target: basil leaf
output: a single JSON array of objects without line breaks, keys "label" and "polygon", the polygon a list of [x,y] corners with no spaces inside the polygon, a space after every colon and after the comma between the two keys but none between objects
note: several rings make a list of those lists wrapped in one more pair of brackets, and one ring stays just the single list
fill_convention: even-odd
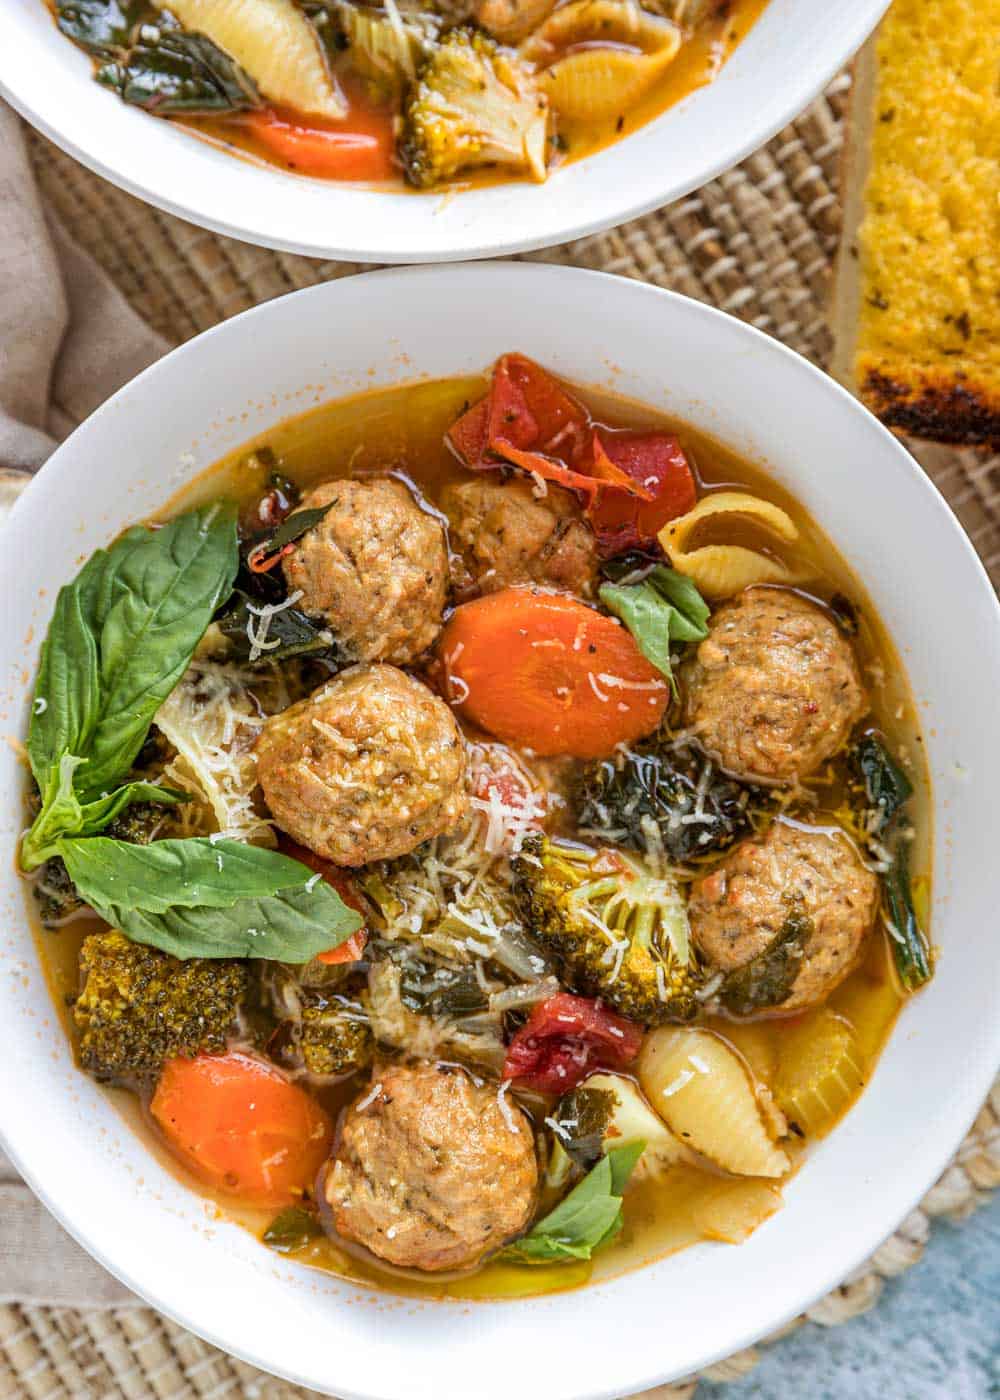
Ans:
[{"label": "basil leaf", "polygon": [[166,805],[189,800],[188,794],[141,781],[127,784],[87,804],[81,804],[73,785],[73,775],[83,761],[71,755],[64,755],[59,764],[53,767],[43,798],[41,811],[22,844],[22,864],[29,870],[60,854],[59,840],[68,834],[76,836],[92,836],[112,822],[131,804],[141,802],[151,802]]},{"label": "basil leaf", "polygon": [[56,0],[56,22],[60,31],[79,46],[94,54],[105,55],[126,48],[141,23],[154,21],[157,9],[147,0]]},{"label": "basil leaf", "polygon": [[75,580],[61,589],[42,652],[27,746],[33,772],[44,793],[52,767],[67,753],[87,762],[74,780],[84,803],[98,797],[128,772],[146,736],[156,710],[177,683],[218,605],[230,591],[238,562],[234,511],[210,507],[185,514],[158,530],[134,526],[106,550],[96,551]]},{"label": "basil leaf", "polygon": [[98,599],[109,554],[102,550],[94,554],[70,585],[63,587],[58,594],[51,623],[42,647],[27,743],[28,756],[32,771],[43,796],[62,757],[76,752],[81,762],[87,736],[94,731],[100,709],[100,684],[97,636],[99,630]]},{"label": "basil leaf", "polygon": [[128,530],[106,550],[96,551],[73,581],[60,590],[42,650],[27,745],[31,767],[42,796],[42,808],[22,846],[22,864],[31,870],[60,835],[93,834],[104,815],[109,821],[136,797],[114,797],[113,789],[131,767],[144,742],[156,710],[177,683],[220,602],[229,595],[239,562],[234,510],[213,506],[190,512],[156,530],[140,526]]},{"label": "basil leaf", "polygon": [[631,632],[643,654],[669,681],[676,694],[676,684],[672,669],[671,643],[699,641],[707,636],[707,621],[711,611],[691,580],[664,565],[656,565],[640,580],[634,583],[604,583],[599,590],[600,600]]},{"label": "basil leaf", "polygon": [[610,1150],[575,1188],[547,1215],[535,1224],[529,1233],[506,1248],[502,1254],[528,1262],[551,1262],[563,1259],[589,1259],[594,1251],[610,1241],[620,1230],[623,1224],[621,1197],[630,1175],[646,1145],[641,1141]]},{"label": "basil leaf", "polygon": [[214,506],[184,514],[157,531],[140,528],[130,548],[123,552],[119,567],[105,579],[104,592],[109,605],[101,620],[100,644],[101,715],[83,755],[89,760],[82,776],[88,798],[98,793],[130,768],[146,737],[155,712],[180,679],[219,604],[230,592],[238,564],[234,509]]},{"label": "basil leaf", "polygon": [[207,837],[159,840],[145,846],[99,836],[82,844],[73,839],[65,843],[72,854],[63,853],[76,883],[86,880],[89,890],[98,892],[106,901],[150,913],[162,913],[177,907],[231,907],[239,898],[266,896],[302,887],[314,874],[298,861],[278,852],[232,840],[213,840]]},{"label": "basil leaf", "polygon": [[347,940],[362,924],[361,916],[346,906],[332,887],[302,864],[276,852],[231,841],[213,842],[206,838],[156,841],[145,847],[96,837],[60,841],[58,849],[81,896],[101,917],[133,939],[183,958],[253,957],[301,964]]}]

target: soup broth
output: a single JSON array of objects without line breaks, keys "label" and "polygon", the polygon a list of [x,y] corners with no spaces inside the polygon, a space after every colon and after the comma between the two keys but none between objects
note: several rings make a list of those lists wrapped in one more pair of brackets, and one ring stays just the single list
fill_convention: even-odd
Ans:
[{"label": "soup broth", "polygon": [[[797,593],[850,620],[851,639],[872,707],[863,725],[878,730],[914,785],[909,860],[914,902],[926,925],[930,886],[931,803],[918,714],[899,658],[864,589],[817,523],[760,467],[689,425],[603,391],[568,386],[600,429],[672,435],[679,441],[702,501],[724,492],[740,491],[784,510],[798,529],[794,544],[779,541],[751,521],[721,517],[705,525],[695,542],[769,550],[794,567]],[[423,509],[443,519],[443,492],[473,476],[446,437],[458,418],[489,392],[489,381],[480,376],[410,384],[331,402],[278,424],[210,468],[165,507],[162,519],[220,499],[235,501],[244,519],[254,511],[276,470],[305,494],[321,481],[391,476],[410,484]],[[702,1239],[738,1243],[782,1204],[778,1181],[733,1173],[695,1152],[661,1170],[640,1173],[626,1189],[623,1230],[591,1259],[529,1265],[507,1256],[488,1259],[476,1269],[428,1273],[392,1265],[345,1238],[317,1231],[289,1252],[297,1261],[393,1292],[455,1298],[511,1297],[581,1285],[635,1267]],[[785,1016],[779,1007],[739,1018],[708,1001],[697,1022],[732,1051],[754,1085],[763,1121],[780,1122],[781,1145],[795,1171],[812,1143],[829,1131],[863,1091],[905,999],[894,965],[892,931],[880,917],[855,968],[821,1002]],[[842,751],[801,781],[799,796],[780,808],[793,819],[855,831],[847,814],[853,787]],[[78,992],[80,946],[101,921],[79,917],[57,929],[37,929],[38,948],[71,1039],[78,1034],[68,1010]],[[263,1237],[275,1215],[211,1190],[180,1167],[164,1147],[158,1128],[131,1092],[109,1090],[160,1159],[232,1217]],[[367,1076],[353,1073],[309,1088],[335,1121],[363,1091]],[[546,1139],[554,1099],[529,1093],[519,1098],[540,1142]],[[827,1062],[817,1049],[827,1031],[851,1047],[845,1057]],[[703,875],[729,856],[725,851],[698,858],[689,878]],[[560,1198],[544,1176],[536,1218]],[[574,833],[572,818],[564,811],[549,828]],[[470,742],[483,738],[476,726],[463,719]]]}]

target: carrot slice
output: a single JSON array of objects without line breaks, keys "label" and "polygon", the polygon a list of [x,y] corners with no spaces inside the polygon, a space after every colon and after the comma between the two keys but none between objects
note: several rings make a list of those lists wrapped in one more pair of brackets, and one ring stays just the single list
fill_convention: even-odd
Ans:
[{"label": "carrot slice", "polygon": [[266,150],[289,168],[308,176],[360,181],[385,180],[393,174],[394,137],[391,113],[352,108],[344,122],[325,125],[312,118],[306,123],[292,116],[286,116],[272,109],[248,112],[240,116],[241,123]]},{"label": "carrot slice", "polygon": [[670,433],[614,430],[595,426],[590,415],[551,375],[523,355],[507,354],[496,363],[488,395],[468,409],[451,428],[447,441],[465,464],[476,470],[495,470],[506,462],[579,493],[597,537],[601,556],[608,558],[631,549],[653,545],[666,522],[689,511],[696,498],[694,478],[678,439]]},{"label": "carrot slice", "polygon": [[216,1189],[262,1206],[283,1205],[300,1198],[311,1186],[332,1144],[332,1124],[325,1110],[301,1088],[268,1063],[239,1052],[172,1059],[163,1066],[149,1109],[171,1152],[197,1176]]},{"label": "carrot slice", "polygon": [[461,714],[493,736],[541,755],[565,754],[585,758],[607,757],[619,743],[633,741],[658,728],[669,697],[669,687],[661,674],[647,662],[630,634],[620,624],[570,597],[513,587],[461,605],[446,625],[440,643],[446,696]]}]

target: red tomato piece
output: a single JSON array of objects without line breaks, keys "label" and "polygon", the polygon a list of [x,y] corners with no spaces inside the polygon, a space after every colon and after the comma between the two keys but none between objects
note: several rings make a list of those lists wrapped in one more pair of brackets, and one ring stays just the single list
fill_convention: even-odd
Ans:
[{"label": "red tomato piece", "polygon": [[560,992],[536,1007],[527,1023],[516,1033],[508,1047],[502,1077],[523,1087],[554,1094],[567,1093],[597,1068],[623,1069],[637,1057],[643,1038],[642,1028],[602,1006],[598,1001]]}]

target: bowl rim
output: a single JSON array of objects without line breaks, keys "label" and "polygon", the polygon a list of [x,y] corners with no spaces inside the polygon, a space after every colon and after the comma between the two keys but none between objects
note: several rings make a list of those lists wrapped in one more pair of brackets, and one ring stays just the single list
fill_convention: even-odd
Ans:
[{"label": "bowl rim", "polygon": [[[902,445],[848,391],[786,345],[715,308],[673,292],[602,273],[552,265],[489,263],[387,270],[364,274],[396,286],[418,279],[452,278],[473,282],[482,276],[561,282],[568,293],[590,284],[615,296],[636,298],[652,305],[654,297],[664,313],[701,318],[729,327],[725,333],[787,365],[790,375],[804,375],[868,427],[890,449],[899,470],[927,498],[951,538],[952,548],[961,550],[978,579],[993,626],[1000,632],[1000,605],[981,560],[941,494]],[[850,1261],[829,1262],[805,1294],[798,1294],[793,1305],[768,1317],[767,1327],[747,1326],[701,1357],[699,1369],[735,1352],[792,1318],[836,1286],[884,1240],[939,1176],[976,1115],[1000,1063],[1000,1020],[983,1031],[990,1047],[950,1102],[940,1107],[948,1131],[935,1134],[936,1148],[926,1150],[922,1167],[893,1212],[893,1221],[857,1245]],[[210,1343],[250,1363],[299,1384],[322,1390],[316,1376],[274,1362],[245,1344],[187,1314],[181,1304],[163,1304],[153,1287],[137,1285],[128,1271],[105,1252],[113,1234],[96,1216],[91,1223],[66,1217],[52,1192],[41,1186],[0,1123],[0,1143],[53,1215],[88,1252],[151,1306]],[[181,345],[118,391],[65,441],[39,475],[48,486],[57,487],[59,474],[73,463],[72,440],[98,418],[113,415],[141,381],[157,378],[165,361],[177,362],[194,353],[192,347],[211,338],[242,337],[256,318],[268,318],[276,307],[300,298],[336,301],[357,279],[351,278],[293,292],[249,310]],[[400,1400],[398,1391],[350,1388],[338,1384],[336,1393],[346,1400]],[[655,1364],[643,1376],[628,1378],[631,1388],[652,1387],[680,1373]],[[40,493],[33,482],[16,504],[8,520],[15,526]],[[613,1290],[619,1281],[658,1267],[654,1264],[589,1286],[586,1293]],[[574,1391],[575,1400],[608,1400],[621,1392],[604,1387]],[[500,1307],[517,1308],[517,1300],[504,1300]],[[845,1130],[842,1123],[832,1137]]]},{"label": "bowl rim", "polygon": [[[669,141],[670,115],[725,79],[725,69],[718,79],[609,146],[567,167],[567,172],[598,161],[606,184],[622,188],[621,198],[606,197],[600,211],[585,217],[573,216],[574,201],[551,195],[562,170],[540,187],[526,182],[501,183],[469,195],[487,195],[494,213],[505,214],[507,197],[527,200],[533,190],[545,201],[545,212],[534,232],[517,234],[515,220],[492,218],[493,237],[468,238],[460,223],[446,232],[435,211],[467,198],[466,194],[397,194],[340,187],[330,196],[331,216],[340,197],[345,201],[340,215],[351,213],[345,199],[365,195],[385,200],[385,213],[379,224],[379,237],[361,248],[324,236],[321,226],[315,234],[296,236],[268,230],[268,199],[258,199],[258,223],[227,218],[222,200],[206,213],[194,194],[166,194],[153,176],[157,161],[145,161],[137,173],[124,173],[101,141],[75,134],[54,118],[52,95],[44,82],[37,82],[31,64],[15,62],[15,45],[10,46],[11,65],[7,68],[0,48],[0,93],[21,116],[67,154],[104,179],[158,209],[220,235],[293,255],[367,263],[391,264],[445,262],[525,253],[580,239],[626,224],[684,197],[749,157],[806,108],[874,30],[891,0],[856,0],[842,22],[841,6],[834,7],[838,38],[825,49],[812,48],[806,62],[784,65],[783,98],[774,101],[761,121],[727,120],[727,139],[697,172],[671,182],[658,179],[655,160],[644,160],[630,196],[622,180],[615,181],[616,161],[629,141],[655,130],[660,134],[659,150]],[[390,202],[393,198],[413,204],[419,199],[430,216],[429,231],[400,240],[394,230],[409,225],[407,218],[395,219]],[[213,149],[192,137],[191,173],[196,172],[201,152]],[[350,219],[329,217],[316,225],[351,226]],[[203,182],[190,179],[186,186],[193,191]],[[225,155],[232,165],[248,164]],[[428,224],[426,214],[414,222]]]}]

